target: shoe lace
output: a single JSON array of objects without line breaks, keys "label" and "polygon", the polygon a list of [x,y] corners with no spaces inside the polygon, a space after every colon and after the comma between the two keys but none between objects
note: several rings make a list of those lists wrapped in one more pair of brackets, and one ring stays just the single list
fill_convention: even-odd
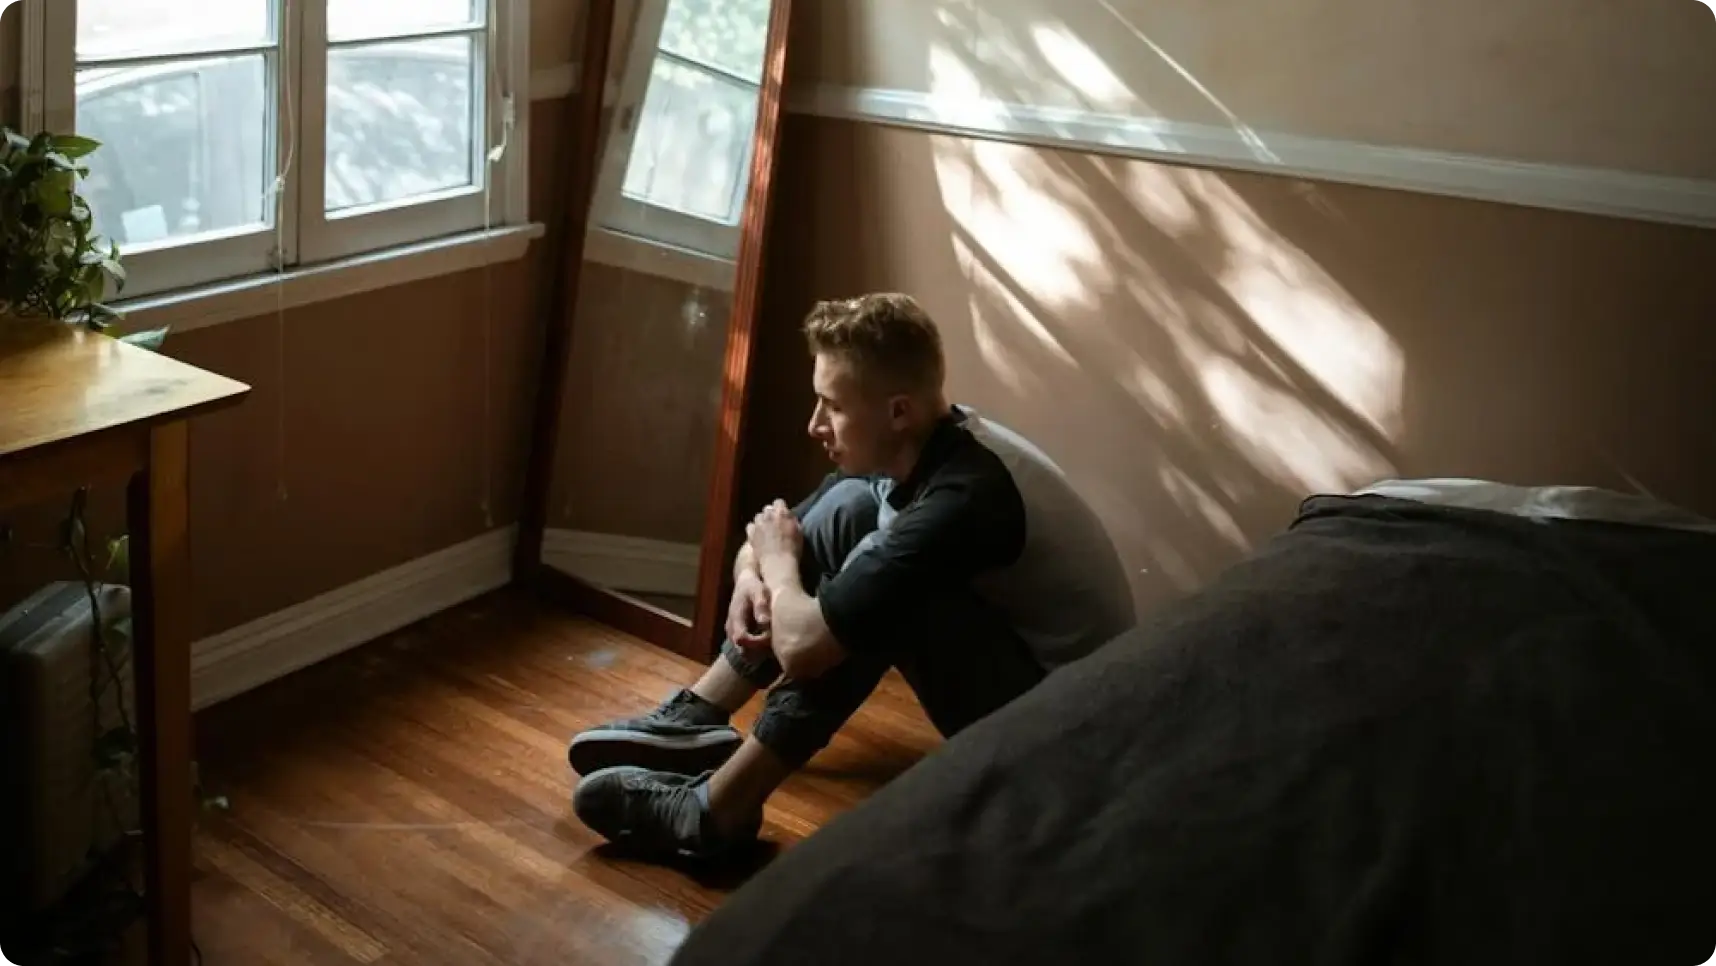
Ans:
[{"label": "shoe lace", "polygon": [[684,800],[696,793],[688,786],[664,782],[651,774],[640,773],[623,776],[621,780],[628,826],[646,831],[650,836],[675,845],[681,845],[701,835],[701,807]]},{"label": "shoe lace", "polygon": [[675,692],[668,700],[651,712],[649,716],[658,720],[671,721],[679,721],[685,712],[693,709],[692,698],[689,692],[681,690]]}]

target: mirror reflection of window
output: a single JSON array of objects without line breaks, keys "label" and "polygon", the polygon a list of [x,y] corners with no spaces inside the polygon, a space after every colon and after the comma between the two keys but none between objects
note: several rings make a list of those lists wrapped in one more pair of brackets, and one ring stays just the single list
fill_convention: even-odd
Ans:
[{"label": "mirror reflection of window", "polygon": [[638,125],[623,190],[632,198],[726,225],[737,225],[740,220],[770,8],[769,0],[670,0]]},{"label": "mirror reflection of window", "polygon": [[[611,146],[599,187],[598,223],[631,245],[729,260],[734,257],[747,192],[772,0],[641,0],[624,66]],[[702,284],[711,280],[694,272],[684,279]]]}]

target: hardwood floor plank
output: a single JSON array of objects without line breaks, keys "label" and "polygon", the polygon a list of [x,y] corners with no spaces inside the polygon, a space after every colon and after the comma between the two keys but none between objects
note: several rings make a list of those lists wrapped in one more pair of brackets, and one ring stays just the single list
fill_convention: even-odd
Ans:
[{"label": "hardwood floor plank", "polygon": [[[469,966],[659,965],[738,882],[703,882],[677,870],[617,858],[570,813],[573,777],[564,755],[570,735],[605,720],[642,712],[698,676],[700,666],[511,589],[490,595],[202,713],[198,723],[205,783],[231,800],[231,812],[207,816],[197,836],[196,933],[207,963]],[[938,742],[903,682],[893,674],[842,734],[770,802],[764,838],[787,849],[921,758]],[[748,728],[760,703],[755,701],[735,722]]]}]

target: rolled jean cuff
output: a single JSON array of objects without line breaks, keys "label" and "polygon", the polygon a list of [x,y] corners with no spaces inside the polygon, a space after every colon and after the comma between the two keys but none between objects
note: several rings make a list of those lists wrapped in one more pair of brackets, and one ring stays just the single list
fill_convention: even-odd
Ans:
[{"label": "rolled jean cuff", "polygon": [[745,680],[760,690],[770,688],[780,676],[781,671],[771,652],[765,649],[750,653],[739,647],[730,640],[724,640],[721,651],[723,657],[731,668]]},{"label": "rolled jean cuff", "polygon": [[802,694],[778,690],[770,695],[770,701],[751,728],[751,736],[780,759],[786,766],[795,771],[802,768],[818,753],[830,743],[835,733],[844,722],[843,717],[826,720],[804,704]]}]

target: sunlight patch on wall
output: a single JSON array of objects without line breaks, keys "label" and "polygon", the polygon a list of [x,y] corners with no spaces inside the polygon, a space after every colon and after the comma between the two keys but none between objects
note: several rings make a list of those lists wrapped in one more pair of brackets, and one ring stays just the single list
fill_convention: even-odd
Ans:
[{"label": "sunlight patch on wall", "polygon": [[1243,552],[1251,549],[1251,541],[1247,538],[1236,520],[1217,498],[1180,469],[1170,466],[1163,466],[1158,469],[1159,478],[1164,489],[1184,513],[1202,520],[1216,536],[1232,548]]},{"label": "sunlight patch on wall", "polygon": [[1233,441],[1244,446],[1253,465],[1281,485],[1299,493],[1346,492],[1394,473],[1390,461],[1361,439],[1276,385],[1266,384],[1245,367],[1228,358],[1211,357],[1199,367],[1202,386]]},{"label": "sunlight patch on wall", "polygon": [[[1201,394],[1222,420],[1215,428],[1226,428],[1276,483],[1293,488],[1365,483],[1391,470],[1391,460],[1377,446],[1402,432],[1406,359],[1400,346],[1324,268],[1267,222],[1218,173],[1140,163],[1122,180],[1137,210],[1181,247],[1169,258],[1155,259],[1148,243],[1117,267],[1133,296],[1172,345],[1179,358],[1168,365],[1197,373]],[[1152,262],[1167,266],[1178,260],[1188,265],[1163,277]]]},{"label": "sunlight patch on wall", "polygon": [[1031,27],[1032,39],[1047,66],[1059,74],[1061,80],[1083,103],[1085,107],[1114,112],[1123,112],[1141,107],[1136,96],[1095,51],[1063,25],[1038,25]]},{"label": "sunlight patch on wall", "polygon": [[1218,175],[1209,171],[1194,174],[1214,225],[1226,247],[1226,265],[1219,277],[1225,289],[1275,345],[1346,407],[1382,435],[1392,439],[1400,432],[1405,363],[1401,347],[1323,268],[1266,222]]},{"label": "sunlight patch on wall", "polygon": [[1254,263],[1237,265],[1224,280],[1230,294],[1247,310],[1255,323],[1309,375],[1352,412],[1386,438],[1394,439],[1401,431],[1404,360],[1399,346],[1368,317],[1338,294],[1320,286],[1315,278],[1306,278],[1301,266],[1282,266]]},{"label": "sunlight patch on wall", "polygon": [[929,93],[939,100],[989,99],[1007,102],[1123,113],[1144,113],[1147,106],[1095,50],[1062,21],[1039,18],[1037,23],[1025,24],[1017,11],[1002,16],[972,0],[943,0],[934,12],[940,35],[928,43]]},{"label": "sunlight patch on wall", "polygon": [[1186,416],[1180,400],[1165,380],[1156,372],[1154,367],[1143,360],[1138,360],[1133,369],[1130,379],[1122,383],[1130,395],[1161,425],[1168,427],[1183,427],[1186,422]]},{"label": "sunlight patch on wall", "polygon": [[1185,172],[1181,169],[1157,164],[1130,164],[1117,185],[1134,202],[1138,212],[1159,229],[1176,237],[1188,234],[1200,225],[1200,212],[1183,186]]},{"label": "sunlight patch on wall", "polygon": [[1050,313],[1095,303],[1095,291],[1112,285],[1112,274],[1103,251],[1084,219],[1055,197],[1052,188],[1057,179],[1040,154],[1018,146],[950,138],[936,138],[933,159],[947,215],[973,239],[978,239],[997,271]]},{"label": "sunlight patch on wall", "polygon": [[991,374],[1012,394],[1021,398],[1033,398],[1041,367],[1046,361],[1038,351],[1025,356],[1019,335],[1029,336],[1028,346],[1045,351],[1054,361],[1076,371],[1078,363],[1056,337],[1015,294],[1004,281],[995,277],[981,255],[957,237],[954,241],[955,256],[970,285],[970,305],[973,337],[982,359]]},{"label": "sunlight patch on wall", "polygon": [[[959,101],[963,100],[978,101],[986,96],[983,83],[965,56],[937,43],[931,47],[928,53],[929,92],[936,100]],[[992,111],[995,116],[999,120],[999,113]]]}]

